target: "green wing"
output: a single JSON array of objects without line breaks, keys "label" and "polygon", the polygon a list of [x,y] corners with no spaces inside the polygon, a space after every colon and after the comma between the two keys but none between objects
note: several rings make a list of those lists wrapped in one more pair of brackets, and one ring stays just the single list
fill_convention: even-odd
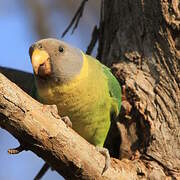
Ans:
[{"label": "green wing", "polygon": [[[116,105],[114,106],[118,105],[118,111],[117,114],[119,114],[121,106],[121,88],[118,81],[117,80],[113,74],[112,74],[110,69],[104,65],[102,64],[103,69],[106,76],[108,80],[108,83],[110,95],[113,99],[114,97],[115,103]],[[114,109],[115,113],[117,110],[115,109]]]},{"label": "green wing", "polygon": [[119,114],[121,106],[121,88],[119,83],[113,74],[112,74],[110,69],[106,66],[101,63],[96,59],[91,56],[87,55],[89,59],[96,61],[96,63],[100,64],[100,65],[103,69],[105,75],[106,75],[108,82],[109,91],[110,95],[113,99],[114,100],[112,106],[112,110],[115,114],[117,116]]}]

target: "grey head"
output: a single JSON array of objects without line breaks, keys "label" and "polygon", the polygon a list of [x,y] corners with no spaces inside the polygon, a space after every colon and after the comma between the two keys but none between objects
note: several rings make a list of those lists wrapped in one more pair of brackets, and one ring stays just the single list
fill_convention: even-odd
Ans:
[{"label": "grey head", "polygon": [[66,83],[73,79],[75,76],[79,74],[83,65],[83,57],[80,49],[78,49],[62,41],[55,39],[49,38],[47,39],[43,39],[34,43],[29,49],[29,53],[31,60],[35,76],[38,82],[39,81],[50,81],[62,83]]}]

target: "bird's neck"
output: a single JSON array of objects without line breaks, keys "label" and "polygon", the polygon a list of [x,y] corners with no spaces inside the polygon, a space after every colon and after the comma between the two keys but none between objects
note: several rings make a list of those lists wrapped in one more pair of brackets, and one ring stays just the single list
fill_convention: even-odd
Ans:
[{"label": "bird's neck", "polygon": [[39,86],[38,91],[38,93],[43,102],[47,103],[48,104],[56,104],[55,100],[59,101],[58,100],[56,97],[60,95],[63,96],[65,93],[66,95],[69,93],[75,92],[74,90],[82,86],[79,85],[82,84],[83,84],[85,79],[86,79],[89,73],[88,64],[88,62],[84,53],[82,53],[83,57],[83,65],[81,70],[79,74],[77,75],[71,80],[67,82],[60,82],[58,83],[52,82],[46,85],[46,87],[40,88]]}]

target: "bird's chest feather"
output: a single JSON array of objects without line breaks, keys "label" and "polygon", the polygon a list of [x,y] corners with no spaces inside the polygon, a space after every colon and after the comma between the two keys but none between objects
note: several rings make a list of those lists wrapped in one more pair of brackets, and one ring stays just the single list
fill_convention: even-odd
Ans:
[{"label": "bird's chest feather", "polygon": [[[44,92],[40,91],[41,97],[46,104],[56,104],[59,112],[60,116],[69,116],[70,120],[72,121],[73,127],[78,133],[79,131],[81,135],[84,136],[83,134],[89,134],[93,133],[93,129],[97,128],[99,123],[99,122],[104,121],[104,123],[109,120],[110,102],[110,100],[108,90],[102,82],[96,83],[94,80],[92,83],[91,79],[89,80],[79,82],[69,85],[63,86],[59,86],[52,88],[50,88]],[[87,132],[90,131],[89,133]]]},{"label": "bird's chest feather", "polygon": [[[111,99],[109,93],[108,85],[105,82],[104,76],[100,73],[101,74],[95,73],[91,73],[89,70],[89,76],[83,79],[83,78],[67,85],[52,86],[47,88],[39,89],[39,93],[45,104],[56,104],[59,112],[60,116],[69,116],[70,120],[71,120],[73,129],[90,142],[97,145],[95,138],[96,139],[95,135],[98,129],[108,129],[105,131],[108,131],[110,120]],[[106,134],[107,132],[103,133]]]},{"label": "bird's chest feather", "polygon": [[104,114],[103,113],[103,111],[106,110],[107,106],[108,106],[108,102],[105,95],[105,91],[100,90],[95,84],[90,84],[86,81],[87,82],[80,82],[78,86],[74,86],[64,87],[60,88],[57,95],[60,98],[56,98],[57,102],[57,105],[60,115],[68,115],[71,119],[74,126],[77,124],[88,124],[93,123],[93,121],[97,120],[96,115]]}]

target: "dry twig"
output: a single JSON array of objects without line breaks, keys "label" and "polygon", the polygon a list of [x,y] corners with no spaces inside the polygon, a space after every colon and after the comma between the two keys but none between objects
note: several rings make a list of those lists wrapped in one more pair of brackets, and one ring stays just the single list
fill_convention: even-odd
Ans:
[{"label": "dry twig", "polygon": [[72,34],[73,34],[78,25],[79,21],[83,14],[85,3],[89,0],[83,0],[81,3],[81,4],[75,14],[70,23],[63,33],[62,34],[61,38],[62,38],[66,35],[69,30],[73,25],[74,23],[73,31],[72,29]]},{"label": "dry twig", "polygon": [[98,35],[99,31],[97,27],[98,26],[95,26],[92,33],[92,37],[87,49],[86,54],[89,54],[89,56],[92,52],[98,39]]}]

